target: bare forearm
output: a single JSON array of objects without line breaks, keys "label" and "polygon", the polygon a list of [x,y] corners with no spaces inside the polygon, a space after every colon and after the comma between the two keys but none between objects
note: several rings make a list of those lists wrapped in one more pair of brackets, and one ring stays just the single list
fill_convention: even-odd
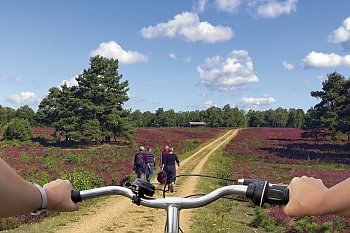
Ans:
[{"label": "bare forearm", "polygon": [[27,182],[22,178],[14,171],[0,158],[0,169],[1,173],[0,180],[0,201],[1,205],[0,212],[0,217],[4,217],[27,213],[31,212],[39,208],[41,204],[41,197],[40,193],[36,187],[31,184]]},{"label": "bare forearm", "polygon": [[334,213],[334,214],[346,216],[350,216],[350,178],[349,178],[345,180],[332,187],[327,191],[327,195],[324,207],[325,209],[325,214],[330,214]]}]

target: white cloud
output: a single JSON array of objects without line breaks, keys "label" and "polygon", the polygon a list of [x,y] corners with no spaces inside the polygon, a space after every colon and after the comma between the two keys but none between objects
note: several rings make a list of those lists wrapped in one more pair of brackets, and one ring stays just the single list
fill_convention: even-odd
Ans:
[{"label": "white cloud", "polygon": [[322,83],[322,82],[326,80],[326,77],[322,75],[318,75],[316,78],[318,81]]},{"label": "white cloud", "polygon": [[177,60],[177,58],[175,54],[173,53],[169,53],[168,55],[171,59],[176,60]]},{"label": "white cloud", "polygon": [[183,37],[187,42],[194,42],[201,41],[211,43],[226,41],[232,38],[233,32],[230,27],[214,26],[207,22],[200,22],[198,15],[195,13],[188,12],[184,12],[175,16],[174,19],[170,20],[166,23],[159,23],[156,25],[141,29],[141,35],[145,38],[149,39],[151,38],[160,37],[173,38],[177,36]]},{"label": "white cloud", "polygon": [[215,3],[216,6],[218,10],[222,11],[231,12],[235,12],[239,6],[240,4],[240,0],[216,0]]},{"label": "white cloud", "polygon": [[205,11],[208,1],[206,0],[198,0],[196,4],[193,8],[195,12],[201,13]]},{"label": "white cloud", "polygon": [[219,105],[215,103],[211,100],[209,100],[207,101],[202,104],[203,108],[208,109],[206,108],[215,107],[219,107]]},{"label": "white cloud", "polygon": [[350,50],[350,17],[349,17],[343,21],[341,26],[337,29],[332,32],[328,37],[329,42],[336,43],[342,43],[343,46],[345,50]]},{"label": "white cloud", "polygon": [[11,103],[13,103],[21,105],[37,105],[39,102],[38,98],[35,94],[35,93],[27,91],[28,92],[21,92],[21,93],[17,95],[13,95],[9,97],[8,97],[7,101]]},{"label": "white cloud", "polygon": [[141,102],[145,100],[141,98],[134,94],[129,91],[127,91],[127,95],[130,101],[139,102]]},{"label": "white cloud", "polygon": [[204,92],[200,95],[204,97],[209,97],[211,94],[212,93],[205,91],[207,92]]},{"label": "white cloud", "polygon": [[293,70],[295,67],[295,66],[291,64],[286,62],[287,61],[283,61],[283,65],[285,69],[289,70]]},{"label": "white cloud", "polygon": [[148,60],[146,56],[136,51],[126,51],[118,44],[114,41],[109,41],[111,42],[105,42],[100,44],[98,48],[96,50],[92,51],[91,55],[94,56],[99,55],[108,58],[119,59],[117,60],[121,63],[127,64],[130,64],[138,62],[147,62]]},{"label": "white cloud", "polygon": [[60,86],[65,84],[66,83],[68,87],[77,86],[78,86],[78,83],[76,79],[78,76],[76,76],[74,77],[69,80],[63,80],[61,84],[60,85]]},{"label": "white cloud", "polygon": [[266,106],[277,102],[276,98],[265,96],[261,98],[245,97],[240,100],[240,104],[239,104],[243,109],[247,110],[251,109],[255,109],[260,106]]},{"label": "white cloud", "polygon": [[261,0],[259,1],[255,0],[251,0],[248,4],[248,6],[252,8],[258,15],[259,16],[265,18],[275,18],[280,16],[284,14],[289,14],[296,11],[297,4],[297,0],[288,0],[284,1],[270,0]]},{"label": "white cloud", "polygon": [[341,66],[350,66],[350,55],[342,56],[332,53],[329,54],[325,53],[312,51],[312,52],[307,55],[302,61],[302,66],[305,68],[325,68]]},{"label": "white cloud", "polygon": [[241,87],[250,83],[257,82],[259,81],[258,77],[254,74],[252,61],[247,51],[243,50],[233,50],[228,57],[224,58],[218,56],[206,59],[204,64],[197,67],[197,70],[201,78],[201,83],[208,87],[209,89],[213,90],[229,92],[235,92],[241,88]]},{"label": "white cloud", "polygon": [[192,58],[191,57],[187,57],[184,61],[187,63],[191,63],[192,62]]},{"label": "white cloud", "polygon": [[21,79],[18,77],[11,77],[4,75],[0,75],[0,82],[3,81],[9,82],[12,83],[12,82],[19,83],[21,82]]}]

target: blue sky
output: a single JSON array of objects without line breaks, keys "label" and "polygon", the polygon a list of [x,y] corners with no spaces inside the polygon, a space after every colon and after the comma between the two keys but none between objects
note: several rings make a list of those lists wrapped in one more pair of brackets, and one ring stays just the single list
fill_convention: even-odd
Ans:
[{"label": "blue sky", "polygon": [[310,96],[310,91],[322,89],[322,82],[328,73],[336,71],[349,78],[350,64],[350,0],[329,1],[309,0],[198,0],[169,1],[153,0],[138,1],[76,0],[47,1],[41,0],[33,1],[3,0],[0,9],[0,105],[15,108],[28,103],[35,111],[42,98],[46,96],[50,87],[58,86],[66,80],[70,86],[75,84],[74,77],[83,70],[89,68],[89,59],[93,54],[119,59],[119,71],[129,82],[129,93],[130,99],[124,106],[130,110],[154,111],[159,107],[181,111],[204,109],[211,106],[222,107],[226,104],[246,110],[250,109],[263,110],[280,107],[287,108],[301,108],[306,110],[318,102]]}]

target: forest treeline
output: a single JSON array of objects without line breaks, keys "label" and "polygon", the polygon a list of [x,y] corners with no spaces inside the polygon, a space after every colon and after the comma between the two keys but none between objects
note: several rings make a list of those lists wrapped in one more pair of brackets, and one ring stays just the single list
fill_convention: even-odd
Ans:
[{"label": "forest treeline", "polygon": [[[188,127],[190,122],[204,121],[208,127],[281,127],[302,128],[306,130],[305,136],[314,138],[318,140],[320,136],[329,135],[336,140],[341,134],[350,135],[350,80],[335,72],[328,75],[326,80],[322,84],[322,91],[311,91],[311,96],[317,98],[320,102],[305,112],[301,109],[292,108],[286,109],[281,107],[264,111],[252,110],[246,112],[236,107],[232,107],[228,104],[222,108],[213,107],[203,110],[176,112],[172,109],[158,108],[154,113],[149,111],[143,112],[138,110],[132,111],[124,108],[124,103],[129,99],[127,93],[129,89],[128,81],[121,81],[122,77],[118,72],[118,60],[98,56],[90,58],[90,67],[84,71],[76,78],[78,85],[70,87],[66,84],[48,89],[49,93],[41,102],[36,112],[27,105],[15,109],[0,106],[0,128],[4,133],[10,126],[16,128],[16,125],[21,124],[21,129],[28,129],[28,125],[35,127],[55,127],[58,140],[72,140],[82,142],[109,142],[111,138],[121,136],[131,139],[133,128],[138,127]],[[13,128],[9,135],[20,134]],[[14,123],[10,121],[18,120]]]}]

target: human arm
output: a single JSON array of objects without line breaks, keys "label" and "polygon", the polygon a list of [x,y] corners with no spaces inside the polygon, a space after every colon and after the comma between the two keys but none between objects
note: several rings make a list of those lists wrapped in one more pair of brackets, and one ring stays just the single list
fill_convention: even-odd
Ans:
[{"label": "human arm", "polygon": [[163,171],[166,164],[166,161],[167,157],[162,157],[162,161],[161,168]]},{"label": "human arm", "polygon": [[[27,182],[0,158],[0,217],[6,217],[28,213],[32,212],[39,209],[41,205],[41,196],[39,190],[32,184]],[[47,209],[58,211],[71,211],[78,210],[79,206],[71,201],[71,190],[73,189],[71,183],[68,181],[57,180],[43,186],[47,196]]]},{"label": "human arm", "polygon": [[300,178],[298,177],[293,178],[289,185],[289,201],[287,205],[283,209],[284,213],[291,216],[316,216],[330,214],[335,214],[345,216],[350,216],[350,178],[343,181],[330,188],[327,188],[320,179],[316,179],[309,177],[304,176]]},{"label": "human arm", "polygon": [[175,160],[178,166],[179,167],[180,167],[180,163],[178,158],[176,154],[175,155]]},{"label": "human arm", "polygon": [[143,153],[142,156],[143,160],[146,165],[148,169],[149,171],[150,169],[150,163],[148,161],[147,155],[148,157],[147,153]]}]

